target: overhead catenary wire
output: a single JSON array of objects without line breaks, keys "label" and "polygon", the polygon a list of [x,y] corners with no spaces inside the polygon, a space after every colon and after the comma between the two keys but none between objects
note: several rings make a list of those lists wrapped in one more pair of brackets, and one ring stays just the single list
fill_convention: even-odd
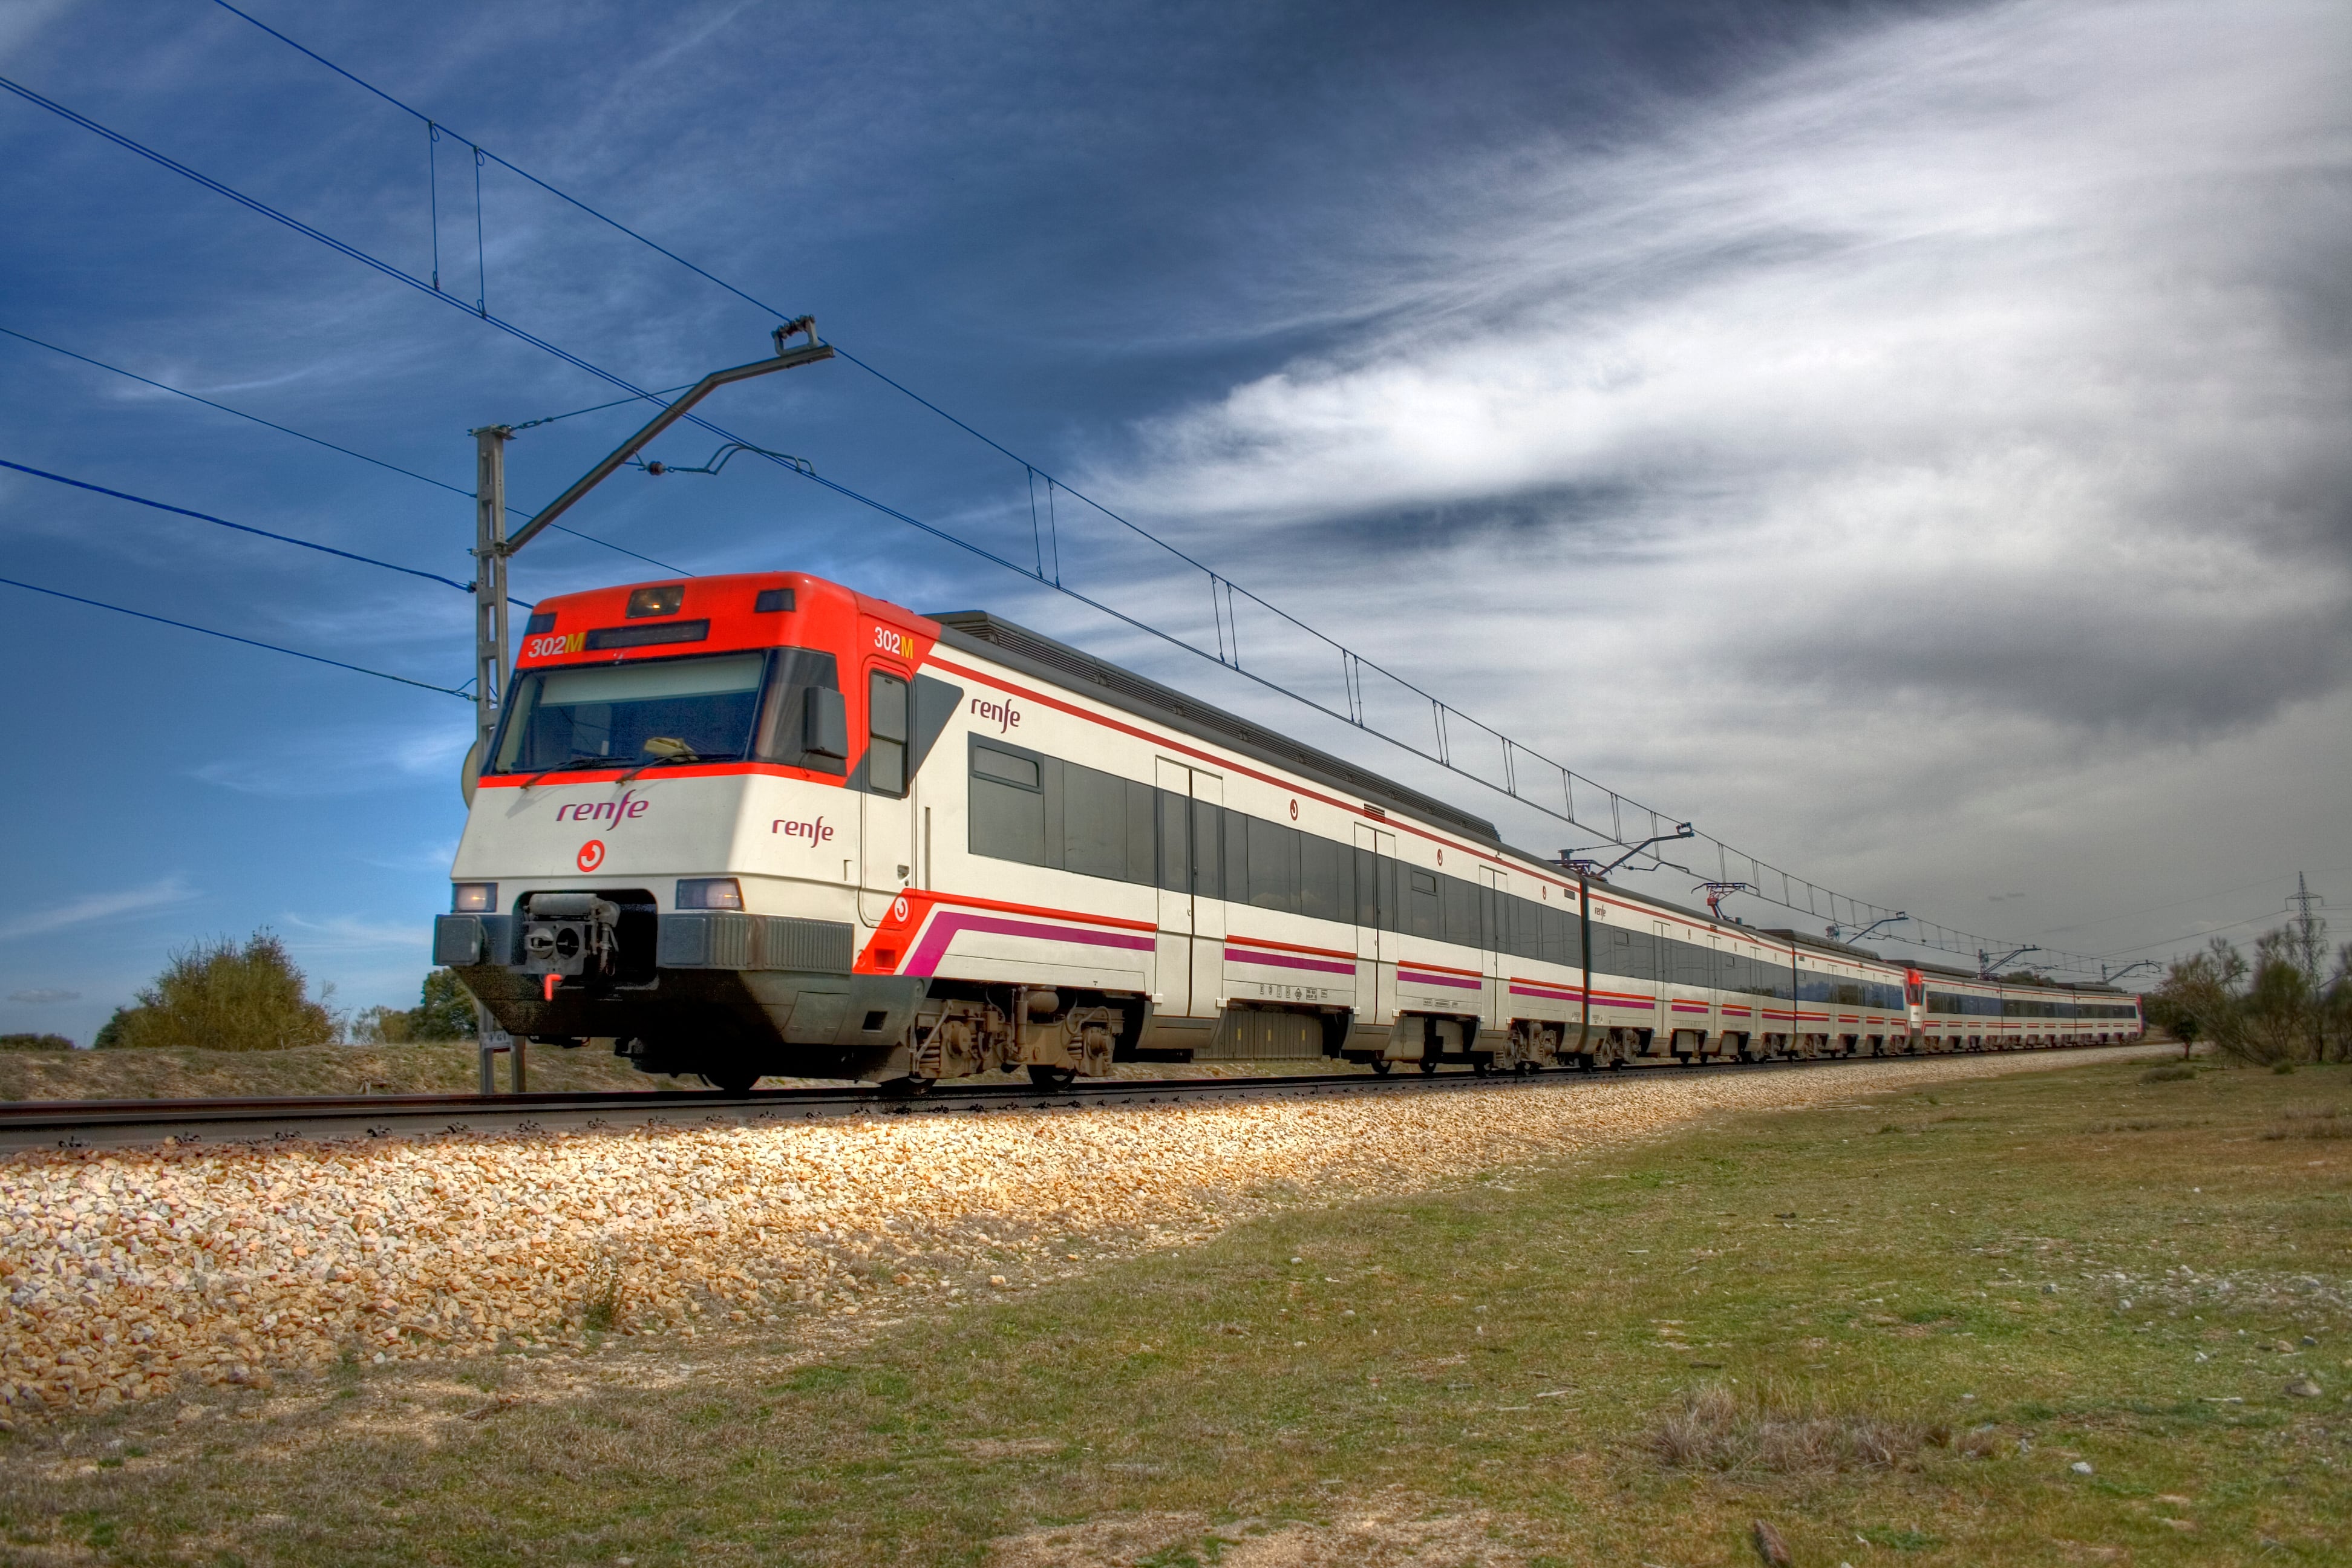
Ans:
[{"label": "overhead catenary wire", "polygon": [[[944,531],[917,523],[906,514],[807,470],[796,469],[802,476],[976,553],[1184,650],[1211,658],[1276,693],[1397,746],[1557,820],[1607,831],[1615,842],[1626,842],[1621,818],[1626,807],[1658,823],[1674,819],[1576,773],[1455,709],[1248,590],[1240,587],[1187,552],[1074,489],[1070,494],[1209,578],[1213,594],[1222,585],[1228,596],[1235,592],[1297,630],[1338,651],[1353,684],[1360,668],[1369,668],[1431,703],[1437,736],[1435,751],[1370,724],[1356,713],[1359,705],[1352,696],[1345,713],[1241,666],[1237,652],[1231,659],[1118,611],[1037,571],[1032,571]],[[425,280],[183,164],[7,79],[0,78],[1,87],[84,128],[366,265],[436,298],[447,299]],[[1758,899],[1819,919],[1824,897],[1832,921],[1857,924],[1895,912],[1892,907],[1837,893],[1703,835],[1717,844],[1723,858],[1736,853],[1758,877]],[[502,158],[477,147],[478,169],[485,157],[772,315],[785,314]],[[1448,714],[1501,743],[1506,782],[1500,784],[1454,760],[1445,736]],[[479,308],[479,319],[638,397],[658,402],[658,397],[617,374]],[[836,345],[835,353],[1015,462],[1033,468],[1007,447],[936,404]],[[1558,773],[1564,806],[1558,809],[1520,791],[1511,768],[1514,750]],[[1916,932],[1900,933],[1895,939],[1911,944],[1965,953],[1993,940],[1934,922],[1918,920]],[[432,124],[424,114],[224,0],[215,3],[405,112]],[[1576,816],[1576,784],[1606,796],[1611,821],[1604,829]],[[2084,968],[2092,962],[2079,955],[2052,952],[2045,955],[2062,967]],[[741,439],[696,414],[687,420],[730,442]],[[1780,879],[1780,895],[1766,890],[1767,874]],[[1054,484],[1060,483],[1047,470],[1034,469]],[[1797,889],[1803,889],[1805,903],[1794,902]]]},{"label": "overhead catenary wire", "polygon": [[[227,520],[215,515],[46,470],[1,458],[0,468],[64,485],[305,549],[434,582],[470,594],[474,585],[436,573],[394,563],[339,548]],[[513,600],[528,608],[533,606],[526,601]]]},{"label": "overhead catenary wire", "polygon": [[451,695],[470,701],[471,694],[458,688],[445,687],[244,637],[11,578],[0,577],[2,584],[122,615],[424,689]]},{"label": "overhead catenary wire", "polygon": [[[97,368],[321,447],[472,500],[474,493],[461,487],[193,393],[1,325],[0,333]],[[558,523],[550,526],[569,535],[683,576],[695,574],[611,542]],[[529,516],[523,509],[509,506],[506,510],[518,517]],[[609,407],[638,400],[633,397],[597,406]],[[543,418],[531,425],[551,422]]]}]

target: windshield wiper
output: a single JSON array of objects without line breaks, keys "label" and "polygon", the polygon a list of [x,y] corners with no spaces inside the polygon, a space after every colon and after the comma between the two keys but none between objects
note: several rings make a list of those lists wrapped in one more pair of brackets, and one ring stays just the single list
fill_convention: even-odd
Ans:
[{"label": "windshield wiper", "polygon": [[619,766],[626,760],[600,753],[577,753],[565,761],[543,769],[526,781],[521,787],[527,790],[555,772],[575,769],[589,764]]},{"label": "windshield wiper", "polygon": [[682,741],[668,737],[655,737],[646,742],[643,750],[650,754],[616,782],[625,784],[653,766],[669,763],[727,760],[734,758],[704,757]]}]

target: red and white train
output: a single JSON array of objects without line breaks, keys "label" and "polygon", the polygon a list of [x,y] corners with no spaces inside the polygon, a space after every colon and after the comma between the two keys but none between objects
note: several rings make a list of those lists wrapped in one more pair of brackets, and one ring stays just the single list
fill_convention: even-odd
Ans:
[{"label": "red and white train", "polygon": [[1034,633],[977,611],[926,617],[804,574],[772,573],[617,587],[543,600],[528,623],[500,731],[468,778],[469,813],[434,949],[509,1032],[544,1043],[608,1039],[638,1067],[742,1090],[763,1074],[919,1080],[1020,1068],[1050,1085],[1124,1061],[1326,1056],[1423,1071],[1974,1050],[2127,1041],[2143,1032],[2137,998],[2106,987],[2004,984],[1784,931],[1761,931],[1622,890],[1505,846],[1486,821]]}]

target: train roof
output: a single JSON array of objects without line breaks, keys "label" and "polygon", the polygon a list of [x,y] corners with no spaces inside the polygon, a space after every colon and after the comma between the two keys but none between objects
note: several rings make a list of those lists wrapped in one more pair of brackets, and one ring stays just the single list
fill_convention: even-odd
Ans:
[{"label": "train roof", "polygon": [[1902,961],[1888,959],[1877,952],[1838,942],[1825,937],[1816,937],[1788,928],[1768,929],[1761,933],[1801,946],[1852,959],[1904,967]]},{"label": "train roof", "polygon": [[1077,684],[1092,699],[1312,778],[1372,804],[1469,837],[1500,851],[1504,847],[1492,823],[1039,633],[981,610],[929,614],[941,629],[940,640],[1010,666],[1042,679]]}]

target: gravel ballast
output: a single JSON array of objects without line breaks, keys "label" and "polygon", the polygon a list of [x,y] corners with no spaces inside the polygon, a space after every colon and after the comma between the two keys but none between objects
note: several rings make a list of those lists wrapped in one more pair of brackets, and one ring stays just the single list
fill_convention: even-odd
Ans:
[{"label": "gravel ballast", "polygon": [[590,1329],[693,1336],[714,1327],[1021,1289],[1109,1257],[1198,1241],[1236,1220],[1293,1205],[1424,1189],[1500,1166],[1551,1164],[1583,1149],[1646,1137],[1712,1111],[1801,1108],[1998,1073],[2111,1059],[2117,1049],[1872,1062],[1804,1070],[1548,1080],[1474,1093],[1377,1095],[1335,1100],[866,1118],[827,1125],[619,1131],[18,1154],[0,1159],[0,1394],[15,1413],[99,1407],[195,1383],[267,1384],[272,1373],[331,1363],[473,1356],[509,1343],[582,1342]]}]

